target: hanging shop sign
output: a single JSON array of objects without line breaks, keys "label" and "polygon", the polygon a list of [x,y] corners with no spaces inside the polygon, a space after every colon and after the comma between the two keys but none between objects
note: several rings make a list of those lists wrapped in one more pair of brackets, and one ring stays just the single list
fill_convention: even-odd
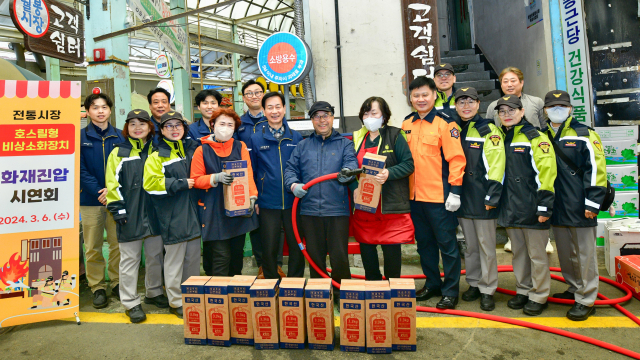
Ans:
[{"label": "hanging shop sign", "polygon": [[580,0],[563,1],[561,5],[561,13],[563,29],[563,42],[565,65],[567,80],[567,91],[570,95],[573,108],[573,117],[578,121],[590,126],[592,125],[593,114],[592,111],[593,103],[590,83],[588,53],[586,47],[586,31],[583,18],[584,17],[582,1]]},{"label": "hanging shop sign", "polygon": [[312,65],[312,60],[311,51],[308,45],[301,39],[295,35],[290,33],[280,32],[270,36],[264,41],[259,50],[257,60],[260,71],[266,80],[276,84],[282,85],[299,83],[310,72]]},{"label": "hanging shop sign", "polygon": [[78,260],[79,248],[79,156],[80,150],[78,109],[81,104],[81,82],[18,81],[0,80],[0,306],[0,328],[42,321],[73,317],[79,306]]},{"label": "hanging shop sign", "polygon": [[171,62],[168,56],[164,54],[161,54],[156,58],[155,63],[155,70],[157,75],[162,78],[169,78],[171,77],[172,69]]},{"label": "hanging shop sign", "polygon": [[54,0],[12,0],[10,4],[10,15],[15,26],[24,36],[25,48],[29,51],[75,63],[83,63],[85,59],[84,52],[84,23],[82,13],[74,8]]},{"label": "hanging shop sign", "polygon": [[401,3],[402,8],[403,32],[405,48],[405,58],[407,83],[407,96],[409,96],[408,86],[410,82],[419,76],[425,76],[433,78],[435,67],[440,61],[439,38],[438,32],[437,11],[436,0],[402,0]]},{"label": "hanging shop sign", "polygon": [[[187,35],[183,27],[177,22],[172,20],[167,22],[162,25],[147,28],[172,57],[176,61],[180,64],[183,69],[188,69],[185,57],[185,44],[187,40]],[[132,0],[128,3],[141,22],[145,23],[161,19],[172,15],[169,4],[163,1],[151,0]]]}]

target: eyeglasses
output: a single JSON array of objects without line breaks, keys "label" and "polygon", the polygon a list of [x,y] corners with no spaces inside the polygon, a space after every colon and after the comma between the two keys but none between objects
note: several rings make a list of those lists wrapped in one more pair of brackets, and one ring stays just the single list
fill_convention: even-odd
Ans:
[{"label": "eyeglasses", "polygon": [[168,124],[170,125],[166,125],[163,127],[169,130],[178,130],[183,128],[183,125],[181,124],[172,125]]},{"label": "eyeglasses", "polygon": [[257,91],[255,92],[246,92],[244,95],[249,98],[255,97],[259,97],[263,96],[264,92],[262,91]]},{"label": "eyeglasses", "polygon": [[503,117],[507,115],[507,114],[511,116],[515,115],[518,109],[511,108],[507,110],[499,110],[498,115],[501,117]]},{"label": "eyeglasses", "polygon": [[435,76],[440,78],[443,79],[447,79],[454,75],[450,72],[441,72],[435,75]]},{"label": "eyeglasses", "polygon": [[467,99],[469,100],[461,100],[456,103],[456,104],[460,106],[460,107],[473,106],[476,104],[476,100],[472,99]]},{"label": "eyeglasses", "polygon": [[333,114],[326,113],[325,114],[321,116],[320,114],[315,114],[312,118],[313,121],[320,121],[320,119],[326,120],[327,122],[332,115]]}]

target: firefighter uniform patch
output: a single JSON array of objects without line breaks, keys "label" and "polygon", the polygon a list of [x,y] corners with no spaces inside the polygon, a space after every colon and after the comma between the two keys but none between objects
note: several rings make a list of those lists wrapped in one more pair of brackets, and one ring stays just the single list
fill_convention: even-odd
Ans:
[{"label": "firefighter uniform patch", "polygon": [[490,135],[490,140],[491,140],[494,146],[499,146],[500,144],[501,137],[498,135],[492,135],[491,137]]},{"label": "firefighter uniform patch", "polygon": [[594,140],[593,143],[599,151],[603,151],[601,143],[597,140]]},{"label": "firefighter uniform patch", "polygon": [[538,146],[540,147],[544,154],[549,152],[550,144],[547,142],[541,142]]},{"label": "firefighter uniform patch", "polygon": [[457,128],[454,128],[450,130],[451,136],[454,138],[459,139],[459,132]]}]

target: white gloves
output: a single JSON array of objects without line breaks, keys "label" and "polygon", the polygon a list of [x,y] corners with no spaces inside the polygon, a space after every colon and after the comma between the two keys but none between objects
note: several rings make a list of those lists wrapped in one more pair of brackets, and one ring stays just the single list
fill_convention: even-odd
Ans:
[{"label": "white gloves", "polygon": [[450,193],[445,203],[445,207],[447,211],[449,211],[454,212],[458,210],[461,204],[460,197],[461,196],[451,193]]}]

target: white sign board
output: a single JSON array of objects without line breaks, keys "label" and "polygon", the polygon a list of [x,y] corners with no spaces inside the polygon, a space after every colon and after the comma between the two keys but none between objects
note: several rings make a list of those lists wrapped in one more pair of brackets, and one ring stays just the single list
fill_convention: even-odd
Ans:
[{"label": "white sign board", "polygon": [[157,75],[162,78],[170,78],[172,70],[170,61],[168,56],[164,54],[160,54],[156,59],[155,62],[155,70]]},{"label": "white sign board", "polygon": [[591,127],[593,120],[593,115],[592,111],[593,105],[589,74],[589,69],[588,52],[586,48],[586,31],[583,18],[584,17],[582,0],[576,0],[566,1],[561,2],[560,6],[563,28],[563,42],[565,65],[567,80],[567,91],[571,97],[571,102],[574,108],[573,113],[573,117],[577,120]]},{"label": "white sign board", "polygon": [[[157,40],[177,62],[181,65],[183,69],[190,71],[185,60],[185,44],[187,39],[187,35],[184,29],[175,21],[168,21],[160,26],[148,28]],[[168,17],[172,14],[168,4],[162,0],[130,0],[129,4],[138,18],[144,23],[153,21]]]}]

